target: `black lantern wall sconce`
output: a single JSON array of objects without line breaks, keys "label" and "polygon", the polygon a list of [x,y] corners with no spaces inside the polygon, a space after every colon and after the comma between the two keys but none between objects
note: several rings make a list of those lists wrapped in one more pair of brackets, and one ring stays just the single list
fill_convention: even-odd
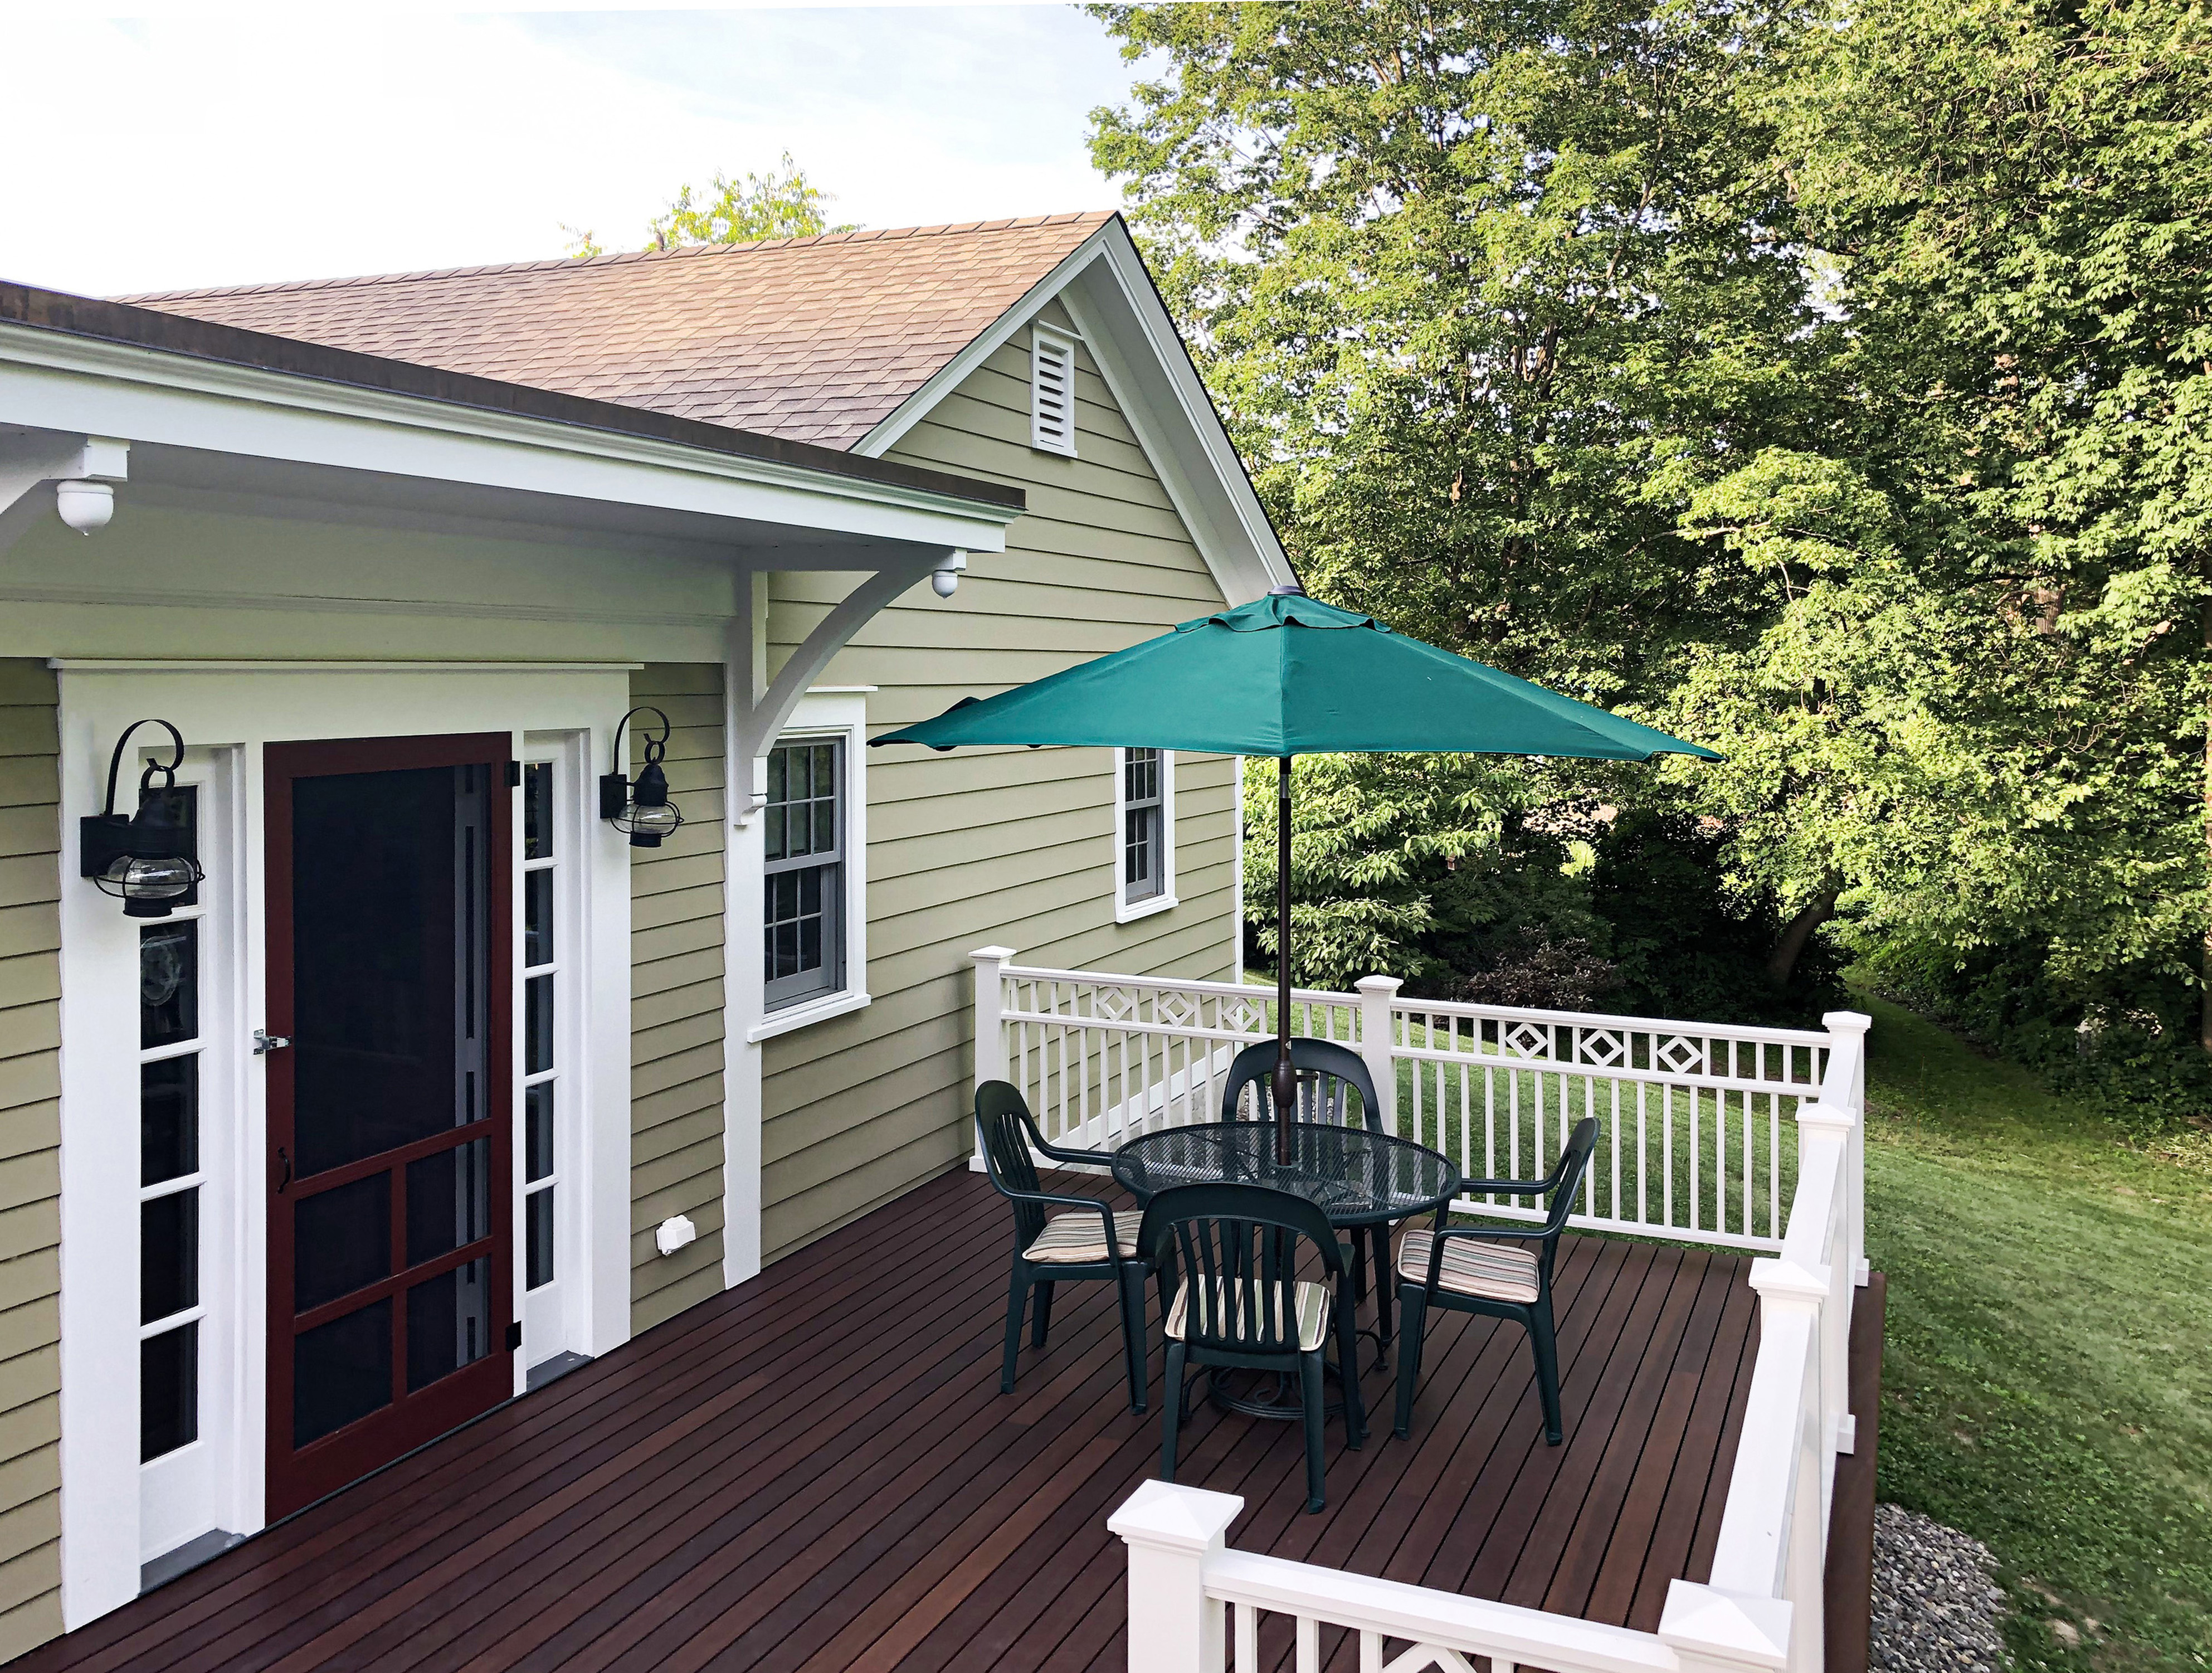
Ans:
[{"label": "black lantern wall sconce", "polygon": [[[614,742],[614,769],[599,778],[599,815],[628,836],[630,847],[655,849],[684,822],[679,810],[670,799],[663,761],[671,727],[666,715],[655,707],[633,709],[618,724]],[[639,715],[651,715],[659,721],[658,736],[644,727],[646,761],[634,784],[623,771],[623,733],[629,720]]]},{"label": "black lantern wall sconce", "polygon": [[[196,857],[195,835],[174,818],[173,801],[176,770],[182,763],[185,748],[179,730],[164,720],[143,720],[133,722],[118,739],[111,759],[103,812],[81,819],[81,874],[92,879],[103,892],[123,900],[125,916],[144,919],[166,918],[205,878]],[[173,747],[167,763],[150,762],[140,775],[136,812],[127,817],[115,811],[116,792],[124,751],[136,729],[149,724],[167,730]]]}]

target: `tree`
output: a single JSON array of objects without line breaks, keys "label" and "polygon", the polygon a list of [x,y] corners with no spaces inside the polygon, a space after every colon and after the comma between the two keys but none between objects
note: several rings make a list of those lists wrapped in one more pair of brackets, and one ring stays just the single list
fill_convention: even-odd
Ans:
[{"label": "tree", "polygon": [[[696,192],[688,182],[647,226],[652,247],[662,250],[685,244],[731,244],[856,230],[857,222],[830,226],[824,211],[835,197],[814,186],[787,151],[776,169],[734,179],[718,169],[707,192]],[[592,232],[563,226],[571,240],[568,254],[579,259],[605,253]]]},{"label": "tree", "polygon": [[[2042,992],[2083,1025],[2188,979],[2179,952],[2207,940],[2212,703],[2211,333],[2205,297],[2212,212],[2206,22],[2181,0],[2089,8],[2014,0],[1867,0],[1835,16],[1677,1],[1349,6],[1094,8],[1133,57],[1155,53],[1164,72],[1094,120],[1094,158],[1127,180],[1131,215],[1297,562],[1314,588],[1473,655],[1716,745],[1729,759],[1621,771],[1552,763],[1459,782],[1492,816],[1462,833],[1553,828],[1566,807],[1640,808],[1687,832],[1744,919],[1771,924],[1763,968],[1781,986],[1817,940],[1924,948],[1963,967],[1986,950],[2033,948]],[[1392,861],[1315,829],[1303,895],[1376,889],[1415,957],[1437,952],[1441,873],[1416,853],[1443,782],[1344,767]]]},{"label": "tree", "polygon": [[[1806,35],[1771,110],[1803,236],[1832,253],[1850,323],[1840,368],[1871,420],[1854,442],[1857,471],[1882,488],[1919,619],[1896,646],[1929,688],[1919,708],[1963,770],[1921,795],[1979,780],[1955,816],[1966,830],[2001,812],[1931,873],[1946,897],[1890,903],[1889,922],[1961,948],[2034,941],[2050,976],[2084,1001],[2145,976],[2172,981],[2188,943],[2197,943],[2198,1042],[2212,1051],[2212,926],[2208,926],[2207,841],[2212,839],[2212,33],[2201,9],[2170,0],[2086,6],[2018,0],[1872,0],[1844,27]],[[1948,806],[1920,809],[1923,825],[1942,825]]]},{"label": "tree", "polygon": [[[1313,589],[1427,638],[1589,700],[1657,713],[1701,647],[1746,640],[1781,599],[1774,579],[1683,520],[1699,487],[1773,449],[1819,453],[1838,408],[1824,377],[1833,326],[1815,307],[1812,280],[1783,228],[1787,199],[1756,92],[1770,72],[1772,26],[1749,13],[1684,0],[1609,9],[1565,0],[1443,8],[1389,3],[1095,8],[1132,55],[1158,53],[1169,74],[1136,87],[1131,108],[1096,113],[1094,159],[1127,180],[1131,215],[1304,576]],[[1576,799],[1593,780],[1539,769],[1437,763],[1414,776],[1421,796]],[[1369,806],[1369,824],[1417,830],[1419,798]],[[1784,888],[1809,897],[1826,886],[1828,858],[1812,853]],[[1363,891],[1362,865],[1342,865],[1301,892]],[[1340,839],[1300,815],[1308,852],[1338,853]],[[1345,767],[1372,794],[1395,794],[1382,768]]]}]

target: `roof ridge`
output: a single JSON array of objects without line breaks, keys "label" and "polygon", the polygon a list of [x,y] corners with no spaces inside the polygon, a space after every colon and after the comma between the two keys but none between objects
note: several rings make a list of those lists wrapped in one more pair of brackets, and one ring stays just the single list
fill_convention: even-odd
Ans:
[{"label": "roof ridge", "polygon": [[724,244],[688,244],[632,252],[616,252],[587,258],[564,257],[315,279],[267,282],[126,294],[106,300],[131,305],[210,297],[301,292],[455,279],[544,271],[584,271],[643,262],[756,252],[811,246],[939,236],[981,234],[1063,224],[1105,224],[1120,212],[1109,210],[1063,212],[984,221],[834,232]]}]

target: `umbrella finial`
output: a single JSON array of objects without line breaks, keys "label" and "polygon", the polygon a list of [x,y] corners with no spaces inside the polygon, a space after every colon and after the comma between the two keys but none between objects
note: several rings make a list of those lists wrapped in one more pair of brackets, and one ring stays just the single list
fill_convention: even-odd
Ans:
[{"label": "umbrella finial", "polygon": [[1300,583],[1294,581],[1270,587],[1268,596],[1307,596],[1306,591]]}]

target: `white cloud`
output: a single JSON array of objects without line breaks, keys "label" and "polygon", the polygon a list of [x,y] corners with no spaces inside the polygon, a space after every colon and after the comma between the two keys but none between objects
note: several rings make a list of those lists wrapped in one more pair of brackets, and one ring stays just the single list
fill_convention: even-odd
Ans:
[{"label": "white cloud", "polygon": [[1097,24],[1065,7],[957,8],[452,15],[384,8],[373,14],[176,8],[134,21],[23,11],[9,21],[0,145],[18,164],[0,173],[0,276],[89,294],[459,265],[558,254],[562,222],[593,228],[611,248],[641,241],[645,220],[684,180],[768,167],[787,148],[837,200],[836,217],[879,227],[1111,205],[1115,189],[1090,169],[1084,138],[1091,106],[1122,96],[1131,75]]}]

